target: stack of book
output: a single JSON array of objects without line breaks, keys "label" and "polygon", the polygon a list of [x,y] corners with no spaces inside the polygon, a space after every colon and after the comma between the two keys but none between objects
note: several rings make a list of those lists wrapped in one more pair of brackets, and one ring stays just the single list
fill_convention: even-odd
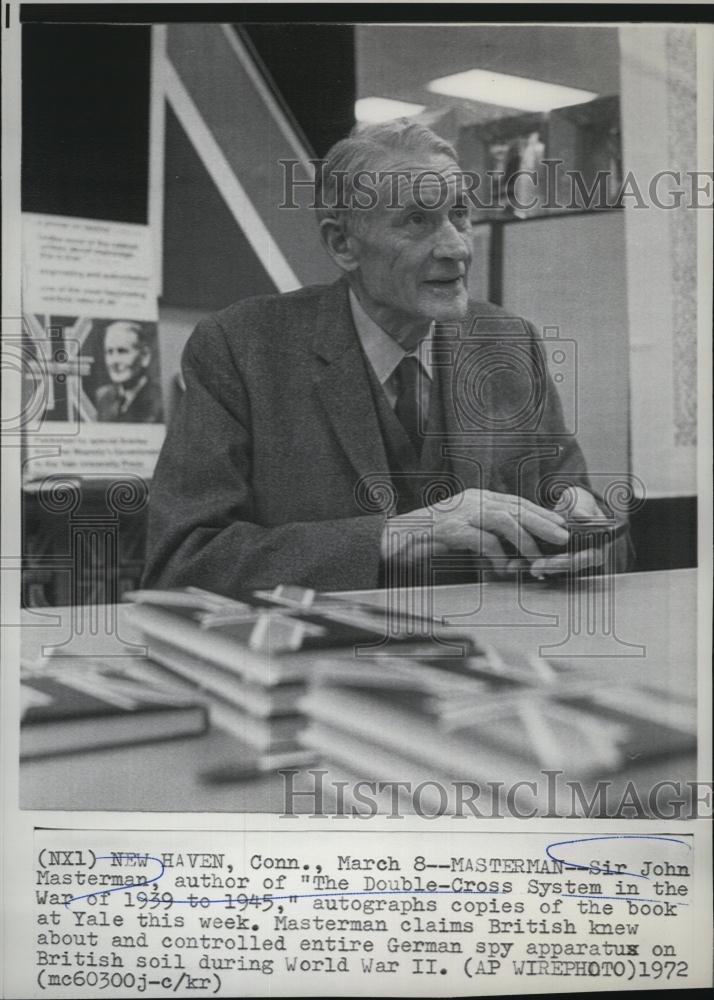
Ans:
[{"label": "stack of book", "polygon": [[421,786],[425,809],[444,809],[444,794],[454,795],[454,782],[503,783],[504,789],[539,778],[539,771],[555,770],[568,779],[587,782],[628,770],[628,766],[661,756],[692,752],[696,743],[696,714],[694,702],[679,700],[653,686],[625,683],[615,668],[607,670],[599,663],[590,667],[526,656],[518,650],[485,646],[459,659],[428,656],[392,657],[355,664],[324,657],[314,665],[311,686],[300,706],[312,720],[302,739],[327,763],[333,762],[346,776],[372,782],[402,781]]},{"label": "stack of book", "polygon": [[567,779],[587,781],[618,774],[657,756],[691,753],[696,743],[695,705],[644,681],[640,670],[636,684],[625,681],[617,662],[573,663],[526,654],[516,635],[512,646],[477,643],[474,629],[458,630],[389,606],[382,608],[297,587],[283,586],[230,599],[194,587],[165,591],[136,591],[124,596],[133,603],[129,613],[161,675],[167,671],[180,686],[187,704],[206,703],[212,724],[233,734],[260,765],[258,771],[317,763],[370,782],[401,781],[432,787],[424,790],[425,805],[443,809],[442,791],[460,782],[516,784],[538,779],[540,771],[557,770]]},{"label": "stack of book", "polygon": [[394,616],[378,608],[333,598],[300,587],[280,586],[273,590],[250,593],[233,600],[195,587],[172,590],[139,590],[124,595],[133,605],[128,615],[146,643],[149,658],[182,679],[188,692],[192,690],[208,703],[212,724],[232,734],[254,751],[267,766],[299,765],[315,759],[315,754],[302,740],[307,720],[300,706],[320,653],[336,664],[358,664],[361,649],[378,646],[389,632],[399,633],[391,640],[404,650],[414,650],[420,642],[413,626],[426,623],[419,619],[403,619],[404,629],[395,624]]}]

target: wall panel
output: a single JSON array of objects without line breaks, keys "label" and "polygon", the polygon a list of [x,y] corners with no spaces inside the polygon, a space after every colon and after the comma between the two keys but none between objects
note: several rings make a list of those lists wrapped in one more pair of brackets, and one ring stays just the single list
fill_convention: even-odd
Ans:
[{"label": "wall panel", "polygon": [[561,338],[575,341],[577,352],[577,389],[578,437],[591,471],[616,474],[629,471],[629,348],[623,212],[615,211],[546,218],[504,225],[503,236],[503,305],[531,320],[540,328],[558,326]]}]

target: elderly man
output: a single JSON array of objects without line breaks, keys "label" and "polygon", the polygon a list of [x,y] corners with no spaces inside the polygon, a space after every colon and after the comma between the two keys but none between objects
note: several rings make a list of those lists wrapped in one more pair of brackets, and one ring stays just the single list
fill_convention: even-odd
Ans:
[{"label": "elderly man", "polygon": [[198,585],[226,594],[288,582],[325,590],[372,588],[385,581],[385,568],[397,564],[418,580],[441,559],[506,574],[516,569],[537,575],[590,568],[602,560],[601,550],[588,549],[572,556],[557,553],[569,539],[563,514],[600,515],[577,443],[564,425],[561,406],[529,324],[490,304],[469,302],[466,281],[472,251],[469,210],[454,149],[425,127],[405,120],[358,130],[332,148],[323,165],[316,202],[323,244],[343,275],[335,284],[242,301],[198,324],[182,356],[186,391],[168,433],[152,487],[146,586]]},{"label": "elderly man", "polygon": [[163,408],[160,389],[151,379],[149,369],[153,355],[140,322],[126,320],[121,320],[108,324],[104,338],[104,362],[111,383],[98,388],[96,397],[97,421],[133,423],[154,423],[163,421]]}]

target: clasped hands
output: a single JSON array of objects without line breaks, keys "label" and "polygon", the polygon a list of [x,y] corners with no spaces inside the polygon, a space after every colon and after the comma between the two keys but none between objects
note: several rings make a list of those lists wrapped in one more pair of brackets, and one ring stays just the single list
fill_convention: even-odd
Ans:
[{"label": "clasped hands", "polygon": [[[455,551],[470,551],[499,576],[505,576],[517,569],[526,570],[536,578],[569,572],[576,573],[602,564],[605,557],[605,546],[585,549],[570,555],[566,549],[569,537],[564,514],[576,518],[603,517],[602,512],[592,495],[582,487],[568,486],[561,494],[553,510],[518,496],[479,489],[468,489],[445,500],[406,514],[396,515],[388,519],[382,537],[382,558],[415,561],[427,555],[423,547],[429,543],[433,555]],[[543,554],[543,543],[564,548],[562,554]],[[414,532],[419,523],[419,515],[423,515],[428,532]]]}]

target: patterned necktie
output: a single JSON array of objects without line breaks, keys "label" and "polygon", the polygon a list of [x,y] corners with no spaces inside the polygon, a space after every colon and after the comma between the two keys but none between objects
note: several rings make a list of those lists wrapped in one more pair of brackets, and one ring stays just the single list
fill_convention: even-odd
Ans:
[{"label": "patterned necktie", "polygon": [[408,435],[417,455],[421,454],[423,440],[420,432],[421,428],[420,413],[420,388],[419,373],[420,363],[414,355],[406,355],[401,361],[395,370],[395,381],[397,389],[397,397],[394,411]]}]

